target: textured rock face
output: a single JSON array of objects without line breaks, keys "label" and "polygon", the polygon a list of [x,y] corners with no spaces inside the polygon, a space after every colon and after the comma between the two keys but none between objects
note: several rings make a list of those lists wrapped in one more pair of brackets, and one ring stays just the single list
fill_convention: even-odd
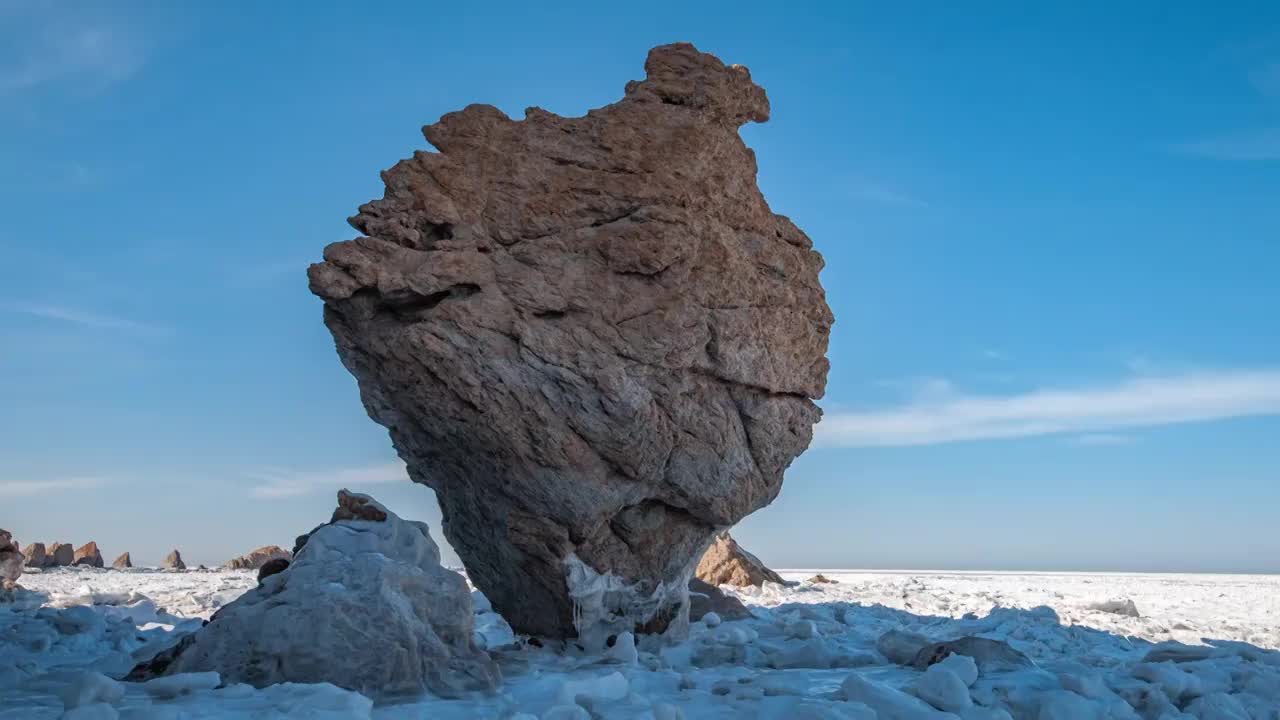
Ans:
[{"label": "textured rock face", "polygon": [[186,566],[178,550],[174,549],[162,560],[161,567],[165,569],[181,570],[185,570]]},{"label": "textured rock face", "polygon": [[30,544],[23,549],[23,553],[25,557],[25,567],[40,568],[46,567],[50,559],[48,556],[45,545],[39,542]]},{"label": "textured rock face", "polygon": [[[292,564],[220,610],[164,670],[167,674],[216,671],[227,684],[241,682],[260,687],[283,682],[326,683],[376,696],[428,691],[444,696],[496,689],[501,673],[488,656],[474,645],[471,595],[463,577],[440,566],[439,552],[424,523],[401,520],[367,496],[344,492],[339,495],[377,512],[327,524],[315,530]],[[382,520],[362,519],[380,513]]]},{"label": "textured rock face", "polygon": [[242,570],[246,569],[255,570],[259,569],[267,562],[277,559],[292,560],[292,553],[277,546],[265,546],[256,549],[244,555],[226,562],[223,567],[227,569],[237,569]]},{"label": "textured rock face", "polygon": [[20,551],[19,545],[15,542],[8,531],[0,529],[0,584],[16,582],[23,572],[25,557]]},{"label": "textured rock face", "polygon": [[49,549],[49,560],[46,566],[59,566],[63,567],[72,565],[75,559],[74,550],[70,544],[58,543],[53,543]]},{"label": "textured rock face", "polygon": [[258,568],[257,579],[260,582],[270,576],[284,571],[291,563],[291,559],[280,558],[276,558],[267,561]]},{"label": "textured rock face", "polygon": [[760,586],[765,582],[786,583],[783,578],[763,564],[760,560],[740,546],[728,533],[724,532],[718,536],[699,562],[696,571],[697,578],[713,586],[730,585],[741,587]]},{"label": "textured rock face", "polygon": [[490,106],[472,105],[422,129],[439,153],[420,152],[384,173],[386,196],[363,206],[350,223],[366,236],[326,247],[323,262],[310,268],[311,289],[325,301],[325,321],[373,419],[386,426],[413,479],[437,490],[446,536],[465,562],[469,576],[517,631],[569,637],[590,619],[615,618],[613,629],[658,630],[683,615],[692,568],[714,534],[776,498],[786,466],[809,445],[828,368],[825,352],[832,318],[817,276],[823,261],[802,231],[769,208],[755,183],[756,159],[737,134],[741,124],[768,119],[769,103],[744,67],[729,67],[687,44],[654,48],[646,63],[646,80],[628,83],[624,99],[574,119],[531,108],[519,122]]},{"label": "textured rock face", "polygon": [[112,566],[115,569],[125,569],[132,568],[131,558],[130,553],[125,552],[113,561]]},{"label": "textured rock face", "polygon": [[92,541],[75,550],[72,564],[75,566],[85,566],[103,568],[105,564],[99,549],[95,542]]}]

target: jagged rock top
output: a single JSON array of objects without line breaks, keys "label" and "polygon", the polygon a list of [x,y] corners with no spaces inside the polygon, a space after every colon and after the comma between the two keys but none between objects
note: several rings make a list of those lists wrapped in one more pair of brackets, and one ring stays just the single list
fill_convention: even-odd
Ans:
[{"label": "jagged rock top", "polygon": [[[756,185],[756,159],[736,132],[743,123],[768,119],[770,102],[745,67],[729,66],[685,43],[652,49],[643,81],[629,82],[622,100],[571,119],[532,107],[517,121],[489,105],[472,105],[422,129],[437,152],[418,152],[383,173],[386,192],[349,220],[365,237],[330,245],[308,275],[344,363],[357,378],[370,417],[387,426],[412,478],[438,490],[447,537],[466,563],[470,576],[518,631],[553,635],[574,634],[566,568],[569,558],[636,588],[628,606],[652,620],[683,604],[689,574],[713,533],[772,501],[780,488],[783,470],[809,444],[828,370],[825,354],[832,320],[818,276],[823,260],[791,220],[773,213]],[[605,608],[605,612],[630,618],[632,609]]]}]

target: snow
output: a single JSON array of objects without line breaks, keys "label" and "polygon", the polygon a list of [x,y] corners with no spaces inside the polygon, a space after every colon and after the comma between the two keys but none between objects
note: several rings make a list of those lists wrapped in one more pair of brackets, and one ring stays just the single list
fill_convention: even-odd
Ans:
[{"label": "snow", "polygon": [[[814,568],[782,573],[797,584],[736,591],[756,617],[736,622],[709,616],[690,624],[688,639],[674,644],[624,633],[589,651],[574,643],[529,643],[515,636],[480,593],[474,593],[477,641],[503,666],[504,684],[497,694],[381,705],[331,685],[224,686],[214,673],[175,675],[140,684],[120,681],[135,662],[197,629],[214,611],[256,584],[248,571],[154,572],[75,568],[23,575],[22,583],[29,591],[0,611],[0,720],[74,718],[166,719],[237,718],[523,718],[623,718],[673,720],[681,718],[1021,720],[1202,718],[1251,720],[1280,718],[1280,576],[899,572],[820,571],[836,584],[808,584]],[[969,643],[975,657],[952,655],[926,668],[915,657],[932,643],[976,636],[997,643]]]}]

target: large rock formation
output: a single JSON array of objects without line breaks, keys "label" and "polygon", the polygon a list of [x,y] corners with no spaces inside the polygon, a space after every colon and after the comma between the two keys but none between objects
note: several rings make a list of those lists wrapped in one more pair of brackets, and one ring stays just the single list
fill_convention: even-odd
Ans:
[{"label": "large rock formation", "polygon": [[243,570],[257,570],[269,561],[277,559],[292,560],[292,553],[277,546],[265,546],[256,549],[246,554],[228,561],[222,566],[226,569]]},{"label": "large rock formation", "polygon": [[62,543],[53,543],[49,549],[47,566],[64,567],[72,565],[75,558],[74,549],[70,544]]},{"label": "large rock formation", "polygon": [[310,272],[311,289],[325,301],[325,321],[373,419],[386,426],[413,479],[437,490],[446,532],[473,580],[516,630],[563,637],[611,616],[608,630],[659,630],[682,615],[692,569],[715,533],[776,498],[786,466],[809,445],[827,373],[826,347],[832,319],[818,277],[823,260],[793,222],[772,212],[756,185],[756,160],[737,133],[741,124],[768,119],[770,103],[747,71],[683,44],[655,48],[647,58],[645,81],[628,83],[623,100],[572,119],[531,107],[520,122],[489,105],[472,105],[422,129],[439,153],[419,152],[385,172],[386,195],[361,207],[350,223],[366,237],[331,245]]},{"label": "large rock formation", "polygon": [[13,539],[11,533],[0,528],[0,587],[6,587],[16,582],[23,572],[25,557],[21,552],[18,544]]},{"label": "large rock formation", "polygon": [[104,567],[104,560],[96,543],[92,541],[75,550],[72,564],[75,566],[84,566],[101,568]]},{"label": "large rock formation", "polygon": [[[368,497],[343,491],[339,493],[339,508],[332,523],[316,529],[292,564],[219,610],[163,670],[166,674],[217,671],[225,684],[246,683],[258,687],[285,682],[312,683],[327,682],[376,697],[428,691],[447,697],[470,691],[492,691],[501,682],[498,667],[474,644],[472,596],[463,577],[440,566],[440,555],[424,523],[402,520]],[[163,663],[149,662],[141,669],[161,667]]]},{"label": "large rock formation", "polygon": [[22,550],[25,557],[25,566],[32,568],[41,568],[46,567],[50,560],[45,547],[43,543],[36,542],[28,545]]},{"label": "large rock formation", "polygon": [[125,552],[115,559],[112,564],[112,568],[119,570],[132,568],[133,566],[131,560],[130,552]]},{"label": "large rock formation", "polygon": [[766,566],[755,556],[740,546],[728,533],[724,532],[718,535],[701,559],[696,570],[696,577],[712,586],[729,585],[741,587],[754,586],[761,586],[764,582],[785,583],[784,579]]},{"label": "large rock formation", "polygon": [[175,570],[185,570],[186,566],[178,550],[174,548],[162,561],[161,568]]}]

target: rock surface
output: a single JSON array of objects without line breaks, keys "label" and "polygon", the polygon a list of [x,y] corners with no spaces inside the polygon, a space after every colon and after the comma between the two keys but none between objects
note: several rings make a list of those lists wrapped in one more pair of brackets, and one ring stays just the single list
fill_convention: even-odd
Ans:
[{"label": "rock surface", "polygon": [[50,546],[49,550],[47,566],[56,567],[62,567],[71,566],[75,558],[74,548],[70,544],[60,543],[55,543]]},{"label": "rock surface", "polygon": [[828,578],[822,574],[818,574],[808,579],[809,584],[839,584],[839,581]]},{"label": "rock surface", "polygon": [[112,564],[112,568],[117,569],[127,569],[133,567],[130,554],[129,552],[125,552],[115,559]]},{"label": "rock surface", "polygon": [[180,570],[185,570],[186,566],[182,559],[180,552],[175,548],[162,560],[161,567],[165,569]]},{"label": "rock surface", "polygon": [[105,564],[100,551],[95,542],[92,541],[75,550],[72,564],[75,566],[84,566],[102,568]]},{"label": "rock surface", "polygon": [[273,545],[258,548],[246,554],[228,561],[222,566],[226,569],[248,570],[258,570],[269,561],[277,559],[291,560],[293,555],[287,550]]},{"label": "rock surface", "polygon": [[622,100],[571,119],[532,107],[519,122],[488,105],[472,105],[422,129],[438,153],[419,152],[384,173],[385,196],[362,206],[350,224],[366,236],[326,247],[323,262],[310,267],[310,288],[325,301],[325,322],[372,418],[387,427],[412,479],[435,489],[443,511],[445,535],[465,563],[470,578],[518,632],[566,637],[603,623],[610,631],[657,630],[684,618],[690,573],[714,534],[775,499],[785,469],[810,443],[828,368],[825,355],[832,318],[818,276],[823,261],[803,232],[784,216],[773,214],[756,184],[756,159],[737,133],[742,124],[767,120],[770,103],[747,71],[680,43],[650,51],[644,81],[629,82]]},{"label": "rock surface", "polygon": [[768,568],[756,557],[741,547],[728,533],[724,532],[717,536],[700,561],[696,570],[697,578],[711,585],[731,585],[741,587],[760,586],[765,582],[785,584],[785,580],[775,572]]},{"label": "rock surface", "polygon": [[0,529],[0,584],[15,583],[22,573],[25,563],[25,557],[21,552],[18,543],[14,541],[11,535],[8,531]]},{"label": "rock surface", "polygon": [[735,620],[751,617],[751,612],[739,599],[720,590],[718,586],[711,585],[695,578],[689,583],[690,601],[689,620],[694,621],[699,620],[708,613],[714,613],[722,619],[727,620]]},{"label": "rock surface", "polygon": [[260,583],[267,577],[282,572],[291,564],[291,560],[283,558],[274,558],[262,564],[258,569],[257,579]]},{"label": "rock surface", "polygon": [[[439,552],[424,523],[402,520],[367,496],[343,491],[338,494],[344,502],[373,510],[320,527],[312,533],[305,547],[284,571],[264,578],[260,585],[219,610],[164,669],[165,674],[217,671],[227,685],[240,682],[259,687],[285,682],[312,683],[325,682],[378,697],[428,690],[445,697],[471,691],[492,691],[501,680],[496,664],[474,644],[471,594],[463,577],[440,566]],[[382,520],[362,519],[380,514]]]},{"label": "rock surface", "polygon": [[45,547],[43,543],[36,542],[28,545],[22,551],[25,557],[25,567],[40,568],[46,567],[50,560]]}]

